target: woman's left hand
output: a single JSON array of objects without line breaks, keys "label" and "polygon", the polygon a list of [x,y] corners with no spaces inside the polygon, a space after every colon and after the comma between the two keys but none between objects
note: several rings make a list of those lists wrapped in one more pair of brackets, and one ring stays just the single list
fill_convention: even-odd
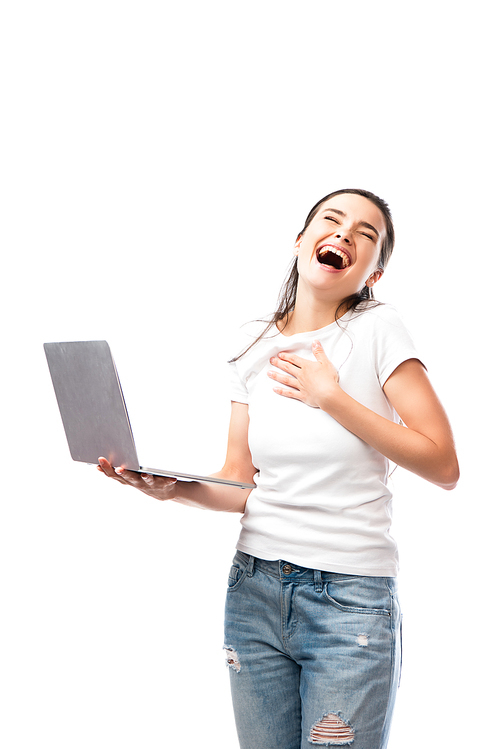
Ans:
[{"label": "woman's left hand", "polygon": [[286,387],[275,387],[274,391],[280,395],[299,400],[313,408],[322,408],[321,404],[330,398],[339,385],[339,376],[337,371],[326,355],[320,341],[313,341],[312,350],[316,361],[311,361],[295,355],[284,352],[279,353],[276,357],[271,358],[271,364],[282,371],[278,372],[271,369],[268,373],[269,377]]}]

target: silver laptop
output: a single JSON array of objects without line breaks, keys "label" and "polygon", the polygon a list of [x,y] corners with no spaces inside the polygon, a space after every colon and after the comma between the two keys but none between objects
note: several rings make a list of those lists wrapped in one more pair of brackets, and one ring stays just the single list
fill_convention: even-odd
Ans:
[{"label": "silver laptop", "polygon": [[130,470],[169,477],[238,486],[242,488],[253,488],[253,484],[205,476],[149,468],[140,465],[119,378],[109,346],[106,341],[46,342],[44,348],[71,455],[74,460],[97,465],[99,457],[106,457],[114,467],[123,466]]}]

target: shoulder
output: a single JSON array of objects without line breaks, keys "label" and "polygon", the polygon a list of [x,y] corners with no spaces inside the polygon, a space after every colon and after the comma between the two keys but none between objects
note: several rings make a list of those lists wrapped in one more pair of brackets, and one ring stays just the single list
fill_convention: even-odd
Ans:
[{"label": "shoulder", "polygon": [[408,330],[401,314],[393,305],[385,303],[376,303],[362,309],[358,309],[354,311],[348,321],[350,328],[357,331],[361,334],[364,332],[375,337],[387,335],[397,335],[399,332],[409,336]]},{"label": "shoulder", "polygon": [[402,317],[398,310],[391,304],[380,302],[374,302],[363,308],[359,308],[353,312],[352,319],[355,320],[361,320],[363,319],[372,324],[378,321],[382,323],[391,324],[397,324],[402,322]]},{"label": "shoulder", "polygon": [[[229,351],[231,360],[236,359],[245,358],[247,350],[251,347],[251,351],[261,348],[269,338],[275,336],[278,332],[273,324],[268,332],[266,330],[269,326],[269,322],[264,320],[254,320],[241,325],[235,333],[230,341]],[[264,332],[265,334],[262,339],[258,339]]]},{"label": "shoulder", "polygon": [[400,364],[407,360],[414,359],[421,360],[413,339],[400,313],[392,304],[379,304],[367,310],[361,317],[365,317],[363,332],[359,337],[363,339],[363,348],[371,350],[373,359],[381,386],[386,382],[388,378]]}]

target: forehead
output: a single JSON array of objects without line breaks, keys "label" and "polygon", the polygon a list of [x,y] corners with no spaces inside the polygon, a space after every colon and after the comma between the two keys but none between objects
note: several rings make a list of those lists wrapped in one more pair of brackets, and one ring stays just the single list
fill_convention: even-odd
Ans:
[{"label": "forehead", "polygon": [[370,200],[360,195],[348,193],[344,193],[339,195],[334,196],[322,204],[319,209],[317,215],[321,215],[330,209],[335,209],[345,214],[346,218],[355,222],[363,222],[368,223],[375,227],[381,236],[386,234],[386,225],[384,216],[378,207]]}]

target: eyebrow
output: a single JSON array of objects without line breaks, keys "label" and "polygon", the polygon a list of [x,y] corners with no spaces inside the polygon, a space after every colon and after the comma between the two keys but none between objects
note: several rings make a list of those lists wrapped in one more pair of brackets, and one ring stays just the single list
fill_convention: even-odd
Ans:
[{"label": "eyebrow", "polygon": [[[358,224],[359,225],[369,229],[373,231],[378,238],[380,235],[376,228],[367,222],[363,221],[359,221]],[[332,212],[337,214],[345,218],[346,214],[342,211],[338,209],[332,208],[326,208],[323,212]]]}]

